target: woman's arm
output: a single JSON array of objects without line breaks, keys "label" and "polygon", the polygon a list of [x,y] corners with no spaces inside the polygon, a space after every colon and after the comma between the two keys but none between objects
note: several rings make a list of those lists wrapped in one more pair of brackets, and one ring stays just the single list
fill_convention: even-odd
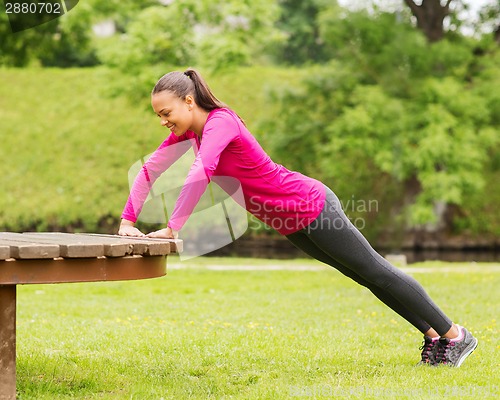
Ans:
[{"label": "woman's arm", "polygon": [[203,133],[202,142],[196,158],[192,165],[176,203],[167,226],[174,231],[179,231],[185,223],[192,213],[196,205],[205,191],[208,184],[218,164],[222,151],[228,147],[232,141],[238,139],[240,131],[238,123],[234,116],[224,111],[220,111],[209,119],[206,124]]},{"label": "woman's arm", "polygon": [[130,193],[122,213],[122,222],[120,226],[120,231],[124,232],[130,232],[129,225],[135,223],[141,211],[145,201],[156,179],[164,172],[188,150],[193,145],[186,135],[179,137],[172,133],[157,149],[143,166],[136,177],[130,191]]}]

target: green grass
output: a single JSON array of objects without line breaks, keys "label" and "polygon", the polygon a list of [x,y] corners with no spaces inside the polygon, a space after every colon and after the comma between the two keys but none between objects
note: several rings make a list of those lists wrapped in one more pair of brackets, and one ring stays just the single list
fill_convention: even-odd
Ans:
[{"label": "green grass", "polygon": [[[211,264],[257,265],[251,259],[206,259],[200,258],[186,264],[190,268],[173,269],[163,278],[146,281],[20,286],[18,290],[18,383],[19,399],[230,399],[264,399],[313,398],[424,398],[494,398],[500,394],[498,327],[500,273],[484,264],[475,272],[471,272],[472,265],[461,263],[459,271],[414,274],[435,300],[456,322],[466,325],[481,340],[478,348],[460,369],[416,367],[422,336],[412,327],[380,303],[366,290],[329,268],[310,271],[285,270],[215,271],[207,269]],[[279,261],[267,261],[274,266],[320,265],[311,260]],[[179,264],[176,259],[168,259],[171,264]],[[436,267],[456,265],[440,263]]]}]

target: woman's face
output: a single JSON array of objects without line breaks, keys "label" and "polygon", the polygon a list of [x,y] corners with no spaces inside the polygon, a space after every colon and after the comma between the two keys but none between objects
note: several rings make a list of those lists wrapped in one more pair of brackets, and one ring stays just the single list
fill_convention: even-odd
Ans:
[{"label": "woman's face", "polygon": [[151,101],[152,105],[154,111],[161,120],[161,125],[166,127],[177,136],[181,136],[188,130],[190,130],[193,123],[193,114],[191,111],[194,105],[193,97],[189,95],[183,100],[173,93],[168,91],[163,91],[152,95]]}]

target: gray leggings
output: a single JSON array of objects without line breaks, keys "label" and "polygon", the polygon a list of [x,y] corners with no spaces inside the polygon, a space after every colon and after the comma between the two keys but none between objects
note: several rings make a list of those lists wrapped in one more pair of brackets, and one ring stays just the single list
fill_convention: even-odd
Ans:
[{"label": "gray leggings", "polygon": [[423,333],[427,332],[432,327],[442,336],[452,327],[452,322],[431,299],[420,284],[414,279],[392,265],[375,251],[368,242],[347,217],[343,211],[339,199],[330,189],[326,187],[326,199],[324,208],[318,217],[307,227],[297,232],[286,236],[295,246],[314,258],[335,268],[361,285],[367,287],[376,297]]}]

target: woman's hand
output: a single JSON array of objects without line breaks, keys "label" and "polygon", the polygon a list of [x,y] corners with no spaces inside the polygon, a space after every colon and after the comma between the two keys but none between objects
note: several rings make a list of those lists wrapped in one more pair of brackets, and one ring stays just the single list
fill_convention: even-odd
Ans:
[{"label": "woman's hand", "polygon": [[125,236],[139,237],[143,237],[146,235],[145,234],[135,227],[133,222],[126,220],[122,220],[118,233],[118,235]]},{"label": "woman's hand", "polygon": [[178,237],[178,231],[173,230],[169,227],[163,229],[149,233],[145,236],[152,238],[175,239],[179,238]]}]

